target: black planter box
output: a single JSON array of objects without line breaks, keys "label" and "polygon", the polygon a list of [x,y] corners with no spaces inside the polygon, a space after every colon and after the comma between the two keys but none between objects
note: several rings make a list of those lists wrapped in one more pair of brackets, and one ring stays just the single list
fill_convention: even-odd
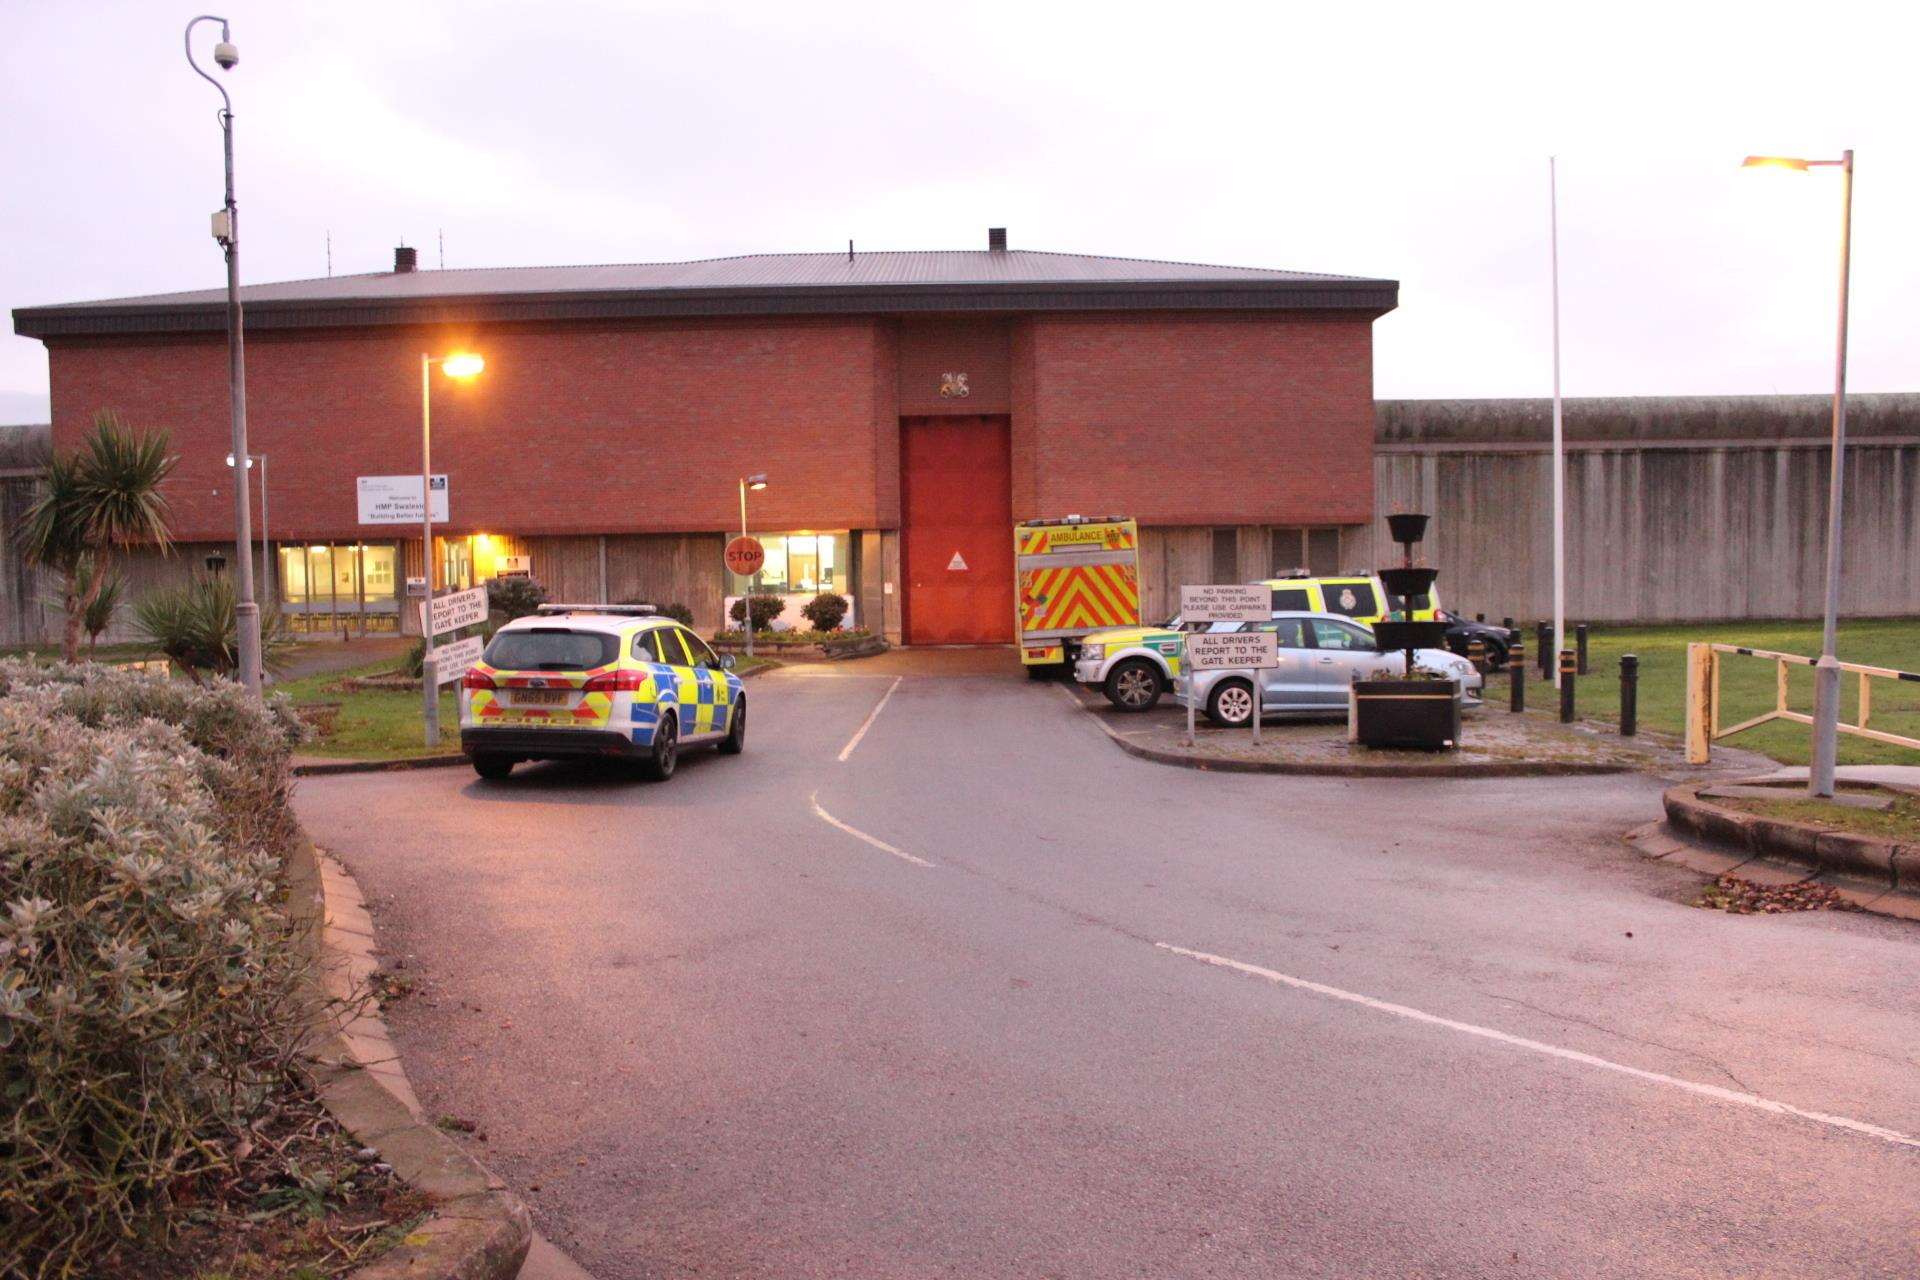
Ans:
[{"label": "black planter box", "polygon": [[1450,680],[1375,679],[1353,682],[1353,705],[1355,740],[1366,747],[1440,750],[1457,748],[1461,732],[1462,694],[1458,681]]}]

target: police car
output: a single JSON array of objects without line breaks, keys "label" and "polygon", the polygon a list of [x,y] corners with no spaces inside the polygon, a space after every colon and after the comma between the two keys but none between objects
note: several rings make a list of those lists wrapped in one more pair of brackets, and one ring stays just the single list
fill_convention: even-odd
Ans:
[{"label": "police car", "polygon": [[482,779],[505,779],[520,761],[577,757],[606,757],[633,761],[646,776],[662,781],[672,775],[683,747],[710,743],[726,754],[740,754],[745,744],[746,702],[731,657],[719,657],[688,628],[646,606],[552,605],[502,626],[460,682],[461,746]]}]

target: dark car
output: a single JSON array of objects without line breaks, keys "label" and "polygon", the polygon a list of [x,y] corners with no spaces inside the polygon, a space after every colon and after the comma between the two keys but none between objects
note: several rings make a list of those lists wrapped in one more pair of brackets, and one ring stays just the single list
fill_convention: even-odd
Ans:
[{"label": "dark car", "polygon": [[1447,623],[1445,642],[1448,649],[1462,656],[1468,656],[1470,643],[1478,638],[1484,644],[1488,670],[1503,669],[1507,660],[1510,637],[1506,630],[1496,625],[1480,622],[1446,610],[1439,610],[1438,618]]}]

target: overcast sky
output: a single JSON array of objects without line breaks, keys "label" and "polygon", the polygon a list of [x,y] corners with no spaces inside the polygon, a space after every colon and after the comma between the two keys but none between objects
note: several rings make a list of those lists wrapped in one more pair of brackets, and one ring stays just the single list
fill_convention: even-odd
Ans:
[{"label": "overcast sky", "polygon": [[[1913,301],[1920,284],[1920,131],[1911,70],[1920,25],[1911,4],[1199,5],[888,3],[302,3],[241,0],[227,9],[243,62],[224,79],[236,99],[245,281],[323,276],[329,230],[336,274],[386,269],[398,241],[421,247],[421,265],[475,266],[631,262],[788,250],[983,248],[986,226],[1007,225],[1012,246],[1382,276],[1401,280],[1401,308],[1376,325],[1378,396],[1543,396],[1549,389],[1547,155],[1559,155],[1565,386],[1567,395],[1816,392],[1830,388],[1839,177],[1741,172],[1748,151],[1859,156],[1851,385],[1859,391],[1920,390]],[[215,94],[183,62],[180,31],[193,10],[156,3],[0,1],[1,308],[221,285],[223,265],[206,228],[222,183]],[[0,421],[45,420],[46,364],[42,345],[10,334],[0,341]]]}]

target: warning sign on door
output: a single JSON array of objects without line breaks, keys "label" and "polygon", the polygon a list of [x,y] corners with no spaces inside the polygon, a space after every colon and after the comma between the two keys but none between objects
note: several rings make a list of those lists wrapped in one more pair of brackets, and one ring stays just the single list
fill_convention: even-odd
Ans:
[{"label": "warning sign on door", "polygon": [[966,571],[969,567],[960,552],[956,551],[949,563],[948,567],[949,571]]}]

